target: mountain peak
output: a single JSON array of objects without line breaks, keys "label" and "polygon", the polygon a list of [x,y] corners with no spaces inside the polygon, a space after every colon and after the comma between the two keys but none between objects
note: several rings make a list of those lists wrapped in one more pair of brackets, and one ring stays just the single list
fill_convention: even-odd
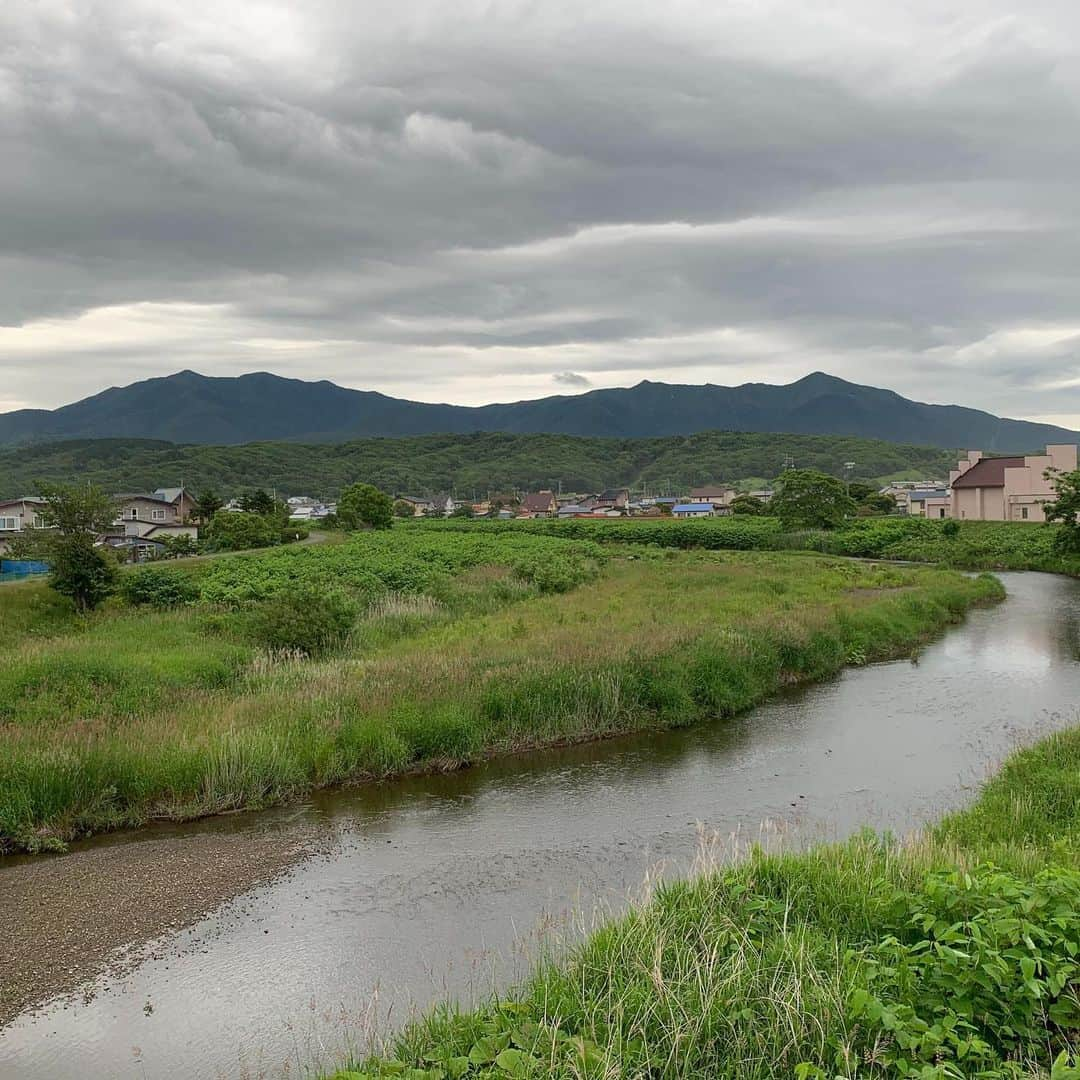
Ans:
[{"label": "mountain peak", "polygon": [[62,439],[147,438],[183,443],[228,444],[262,441],[339,442],[370,435],[398,436],[479,432],[536,433],[615,437],[686,435],[709,430],[846,435],[941,447],[978,447],[990,453],[1016,453],[1040,450],[1046,443],[1078,441],[1078,433],[1049,425],[1000,418],[970,408],[921,404],[882,389],[856,384],[818,370],[785,387],[755,382],[741,386],[683,385],[644,380],[632,387],[554,396],[539,400],[471,407],[401,400],[373,391],[350,390],[327,381],[309,382],[261,371],[235,377],[209,376],[189,370],[115,389],[55,411],[29,410],[0,415],[0,444]]}]

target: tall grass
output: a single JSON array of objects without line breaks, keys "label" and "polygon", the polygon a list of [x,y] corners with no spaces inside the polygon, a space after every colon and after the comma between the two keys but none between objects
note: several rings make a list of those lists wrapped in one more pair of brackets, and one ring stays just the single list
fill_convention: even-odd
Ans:
[{"label": "tall grass", "polygon": [[6,712],[0,718],[0,844],[33,849],[100,829],[140,823],[152,817],[183,817],[282,800],[317,786],[419,770],[455,768],[489,754],[729,716],[788,684],[830,676],[847,664],[907,653],[974,603],[1001,596],[1000,584],[940,570],[891,568],[801,556],[667,552],[658,557],[613,561],[593,587],[543,594],[529,585],[529,602],[507,606],[496,595],[521,596],[522,580],[476,567],[463,585],[468,614],[443,617],[444,600],[384,600],[337,653],[319,661],[298,662],[295,656],[261,654],[236,636],[233,622],[199,610],[113,617],[86,633],[25,645],[6,659],[0,682]]},{"label": "tall grass", "polygon": [[780,855],[754,850],[741,862],[713,868],[694,880],[663,884],[652,900],[599,930],[563,959],[548,959],[519,991],[466,1013],[445,1007],[406,1028],[385,1054],[338,1073],[340,1080],[403,1074],[418,1077],[670,1077],[762,1080],[891,1077],[923,1080],[1034,1077],[1077,1080],[1070,1061],[1080,1029],[1080,848],[1080,728],[1015,754],[970,809],[952,814],[921,837],[898,843],[864,835],[847,843]]}]

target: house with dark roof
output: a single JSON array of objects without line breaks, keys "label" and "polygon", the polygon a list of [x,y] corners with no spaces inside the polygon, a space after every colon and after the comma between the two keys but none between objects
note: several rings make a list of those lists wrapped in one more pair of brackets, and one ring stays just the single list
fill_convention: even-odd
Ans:
[{"label": "house with dark roof", "polygon": [[715,506],[728,506],[736,494],[735,490],[729,486],[721,484],[712,484],[704,486],[693,488],[688,501],[695,503],[709,503]]},{"label": "house with dark roof", "polygon": [[543,490],[538,492],[526,494],[521,502],[520,509],[522,514],[530,516],[554,516],[558,509],[558,503],[554,493],[549,490]]},{"label": "house with dark roof", "polygon": [[957,519],[1003,521],[1045,521],[1044,505],[1056,498],[1052,479],[1046,475],[1048,471],[1071,472],[1077,470],[1078,448],[1073,444],[1047,445],[1045,455],[986,457],[979,451],[971,451],[950,474],[950,516]]}]

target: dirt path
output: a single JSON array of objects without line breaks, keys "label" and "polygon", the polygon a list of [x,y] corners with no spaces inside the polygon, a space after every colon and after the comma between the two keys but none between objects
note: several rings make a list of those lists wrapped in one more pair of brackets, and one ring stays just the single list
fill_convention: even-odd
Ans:
[{"label": "dirt path", "polygon": [[126,970],[138,962],[145,944],[165,933],[178,931],[245,891],[287,872],[305,857],[326,849],[328,835],[310,827],[283,835],[280,831],[210,833],[96,846],[53,857],[41,857],[0,866],[0,1028],[23,1010],[75,989],[104,970]]}]

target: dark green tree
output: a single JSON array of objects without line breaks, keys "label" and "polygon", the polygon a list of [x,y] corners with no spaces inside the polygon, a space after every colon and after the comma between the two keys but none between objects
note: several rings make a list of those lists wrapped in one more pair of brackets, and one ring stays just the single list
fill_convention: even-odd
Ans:
[{"label": "dark green tree", "polygon": [[467,503],[462,503],[457,505],[451,513],[450,517],[455,518],[459,518],[469,519],[475,516],[472,506]]},{"label": "dark green tree", "polygon": [[277,512],[278,507],[273,497],[261,487],[252,493],[248,493],[240,497],[239,502],[241,510],[262,516],[271,516]]},{"label": "dark green tree", "polygon": [[206,489],[196,498],[197,506],[196,514],[200,523],[207,524],[211,521],[217,511],[224,506],[224,501],[214,489]]},{"label": "dark green tree", "polygon": [[214,516],[207,529],[207,540],[210,547],[215,550],[235,551],[273,546],[281,543],[281,527],[274,518],[253,513],[238,513],[220,509]]},{"label": "dark green tree", "polygon": [[116,504],[101,489],[91,485],[42,484],[38,486],[46,505],[42,511],[44,526],[33,540],[41,555],[51,566],[49,584],[57,592],[70,598],[79,612],[95,609],[114,591],[118,569],[115,556],[99,544],[99,537],[114,524],[117,514]]},{"label": "dark green tree", "polygon": [[732,499],[730,506],[731,512],[736,515],[755,516],[760,516],[767,513],[767,507],[764,501],[755,496],[743,493],[736,496]]},{"label": "dark green tree", "polygon": [[403,499],[398,499],[393,504],[393,513],[395,517],[405,519],[413,518],[415,515],[414,505]]},{"label": "dark green tree", "polygon": [[829,529],[837,527],[847,518],[856,515],[856,503],[847,494],[844,482],[832,476],[813,470],[790,469],[783,473],[770,504],[770,510],[787,529],[812,528]]},{"label": "dark green tree", "polygon": [[356,483],[345,489],[337,503],[337,518],[341,527],[348,531],[354,531],[366,527],[377,529],[389,529],[393,522],[393,501],[390,496],[372,485],[364,483]]},{"label": "dark green tree", "polygon": [[1069,553],[1080,553],[1080,470],[1070,472],[1048,471],[1046,475],[1053,483],[1057,498],[1044,506],[1044,514],[1047,522],[1058,522],[1061,526],[1057,535],[1056,544],[1059,550]]}]

